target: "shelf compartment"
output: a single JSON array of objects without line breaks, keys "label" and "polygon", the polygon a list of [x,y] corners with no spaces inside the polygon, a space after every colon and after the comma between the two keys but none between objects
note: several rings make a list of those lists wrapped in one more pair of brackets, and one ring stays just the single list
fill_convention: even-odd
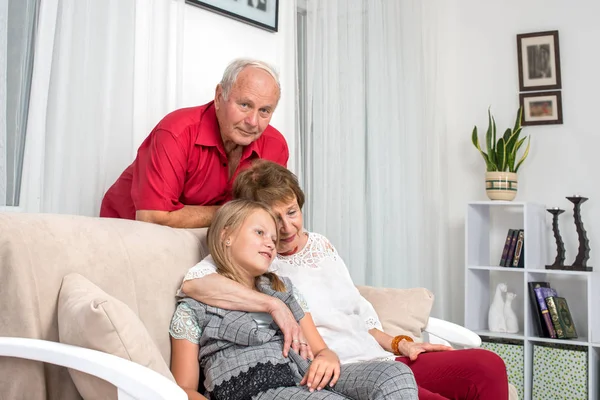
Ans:
[{"label": "shelf compartment", "polygon": [[531,342],[540,343],[546,343],[561,344],[579,346],[587,346],[590,344],[587,337],[581,336],[576,339],[561,339],[543,338],[535,336],[531,336],[526,338]]},{"label": "shelf compartment", "polygon": [[[544,281],[549,282],[550,286],[556,290],[559,296],[566,299],[579,339],[575,340],[588,342],[590,333],[590,326],[588,318],[589,314],[588,305],[588,291],[590,283],[589,279],[590,275],[572,274],[555,274],[543,272],[536,272],[528,271],[528,281]],[[571,340],[566,340],[567,344]]]},{"label": "shelf compartment", "polygon": [[536,268],[534,269],[528,269],[527,272],[538,274],[558,275],[573,276],[578,276],[591,277],[592,272],[584,271],[561,270],[552,270],[540,269]]},{"label": "shelf compartment", "polygon": [[474,332],[484,340],[483,337],[486,337],[498,339],[504,339],[524,341],[525,339],[524,332],[522,331],[515,333],[496,332],[492,332],[488,330],[478,330]]},{"label": "shelf compartment", "polygon": [[526,269],[520,268],[511,268],[507,267],[491,266],[469,266],[468,269],[479,270],[495,271],[506,272],[524,272],[525,270]]}]

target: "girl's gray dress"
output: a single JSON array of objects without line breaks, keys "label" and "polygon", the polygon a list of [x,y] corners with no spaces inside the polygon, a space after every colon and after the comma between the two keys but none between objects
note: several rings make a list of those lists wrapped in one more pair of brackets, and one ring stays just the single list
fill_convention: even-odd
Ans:
[{"label": "girl's gray dress", "polygon": [[[251,313],[226,310],[206,305],[189,298],[180,299],[192,312],[194,323],[185,325],[197,324],[200,366],[204,376],[203,384],[211,400],[254,400],[349,399],[363,400],[396,399],[418,399],[417,388],[412,372],[405,364],[392,361],[379,361],[348,364],[342,366],[339,380],[333,388],[328,387],[324,390],[311,392],[305,387],[297,386],[310,365],[291,349],[288,359],[282,356],[283,337],[274,322],[267,326],[260,324],[253,318]],[[257,287],[261,292],[278,298],[288,305],[296,320],[303,319],[304,313],[294,297],[292,283],[286,278],[282,278],[288,290],[279,293],[271,288],[267,279],[263,279]]]}]

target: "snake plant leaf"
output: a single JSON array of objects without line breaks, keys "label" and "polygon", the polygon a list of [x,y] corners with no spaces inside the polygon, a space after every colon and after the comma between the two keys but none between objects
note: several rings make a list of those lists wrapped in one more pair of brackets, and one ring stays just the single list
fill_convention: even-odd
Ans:
[{"label": "snake plant leaf", "polygon": [[513,132],[520,131],[522,121],[522,117],[523,107],[521,106],[518,111],[513,130]]},{"label": "snake plant leaf", "polygon": [[494,145],[492,141],[492,121],[491,112],[489,108],[488,110],[488,128],[486,134],[486,149],[488,153],[488,154],[492,152]]},{"label": "snake plant leaf", "polygon": [[[517,172],[519,168],[524,161],[528,155],[530,147],[530,140],[531,136],[528,136],[528,143],[526,148],[521,158],[517,164],[514,172]],[[524,137],[523,141],[525,139]]]},{"label": "snake plant leaf", "polygon": [[499,138],[496,148],[496,158],[498,171],[505,171],[506,167],[507,156],[506,153],[506,143],[503,138]]},{"label": "snake plant leaf", "polygon": [[481,149],[479,143],[477,129],[478,128],[474,127],[472,135],[472,139],[473,145],[477,148],[484,159],[484,160],[486,164],[486,170],[489,171],[495,171],[496,169],[495,165],[490,161],[488,154]]},{"label": "snake plant leaf", "polygon": [[[496,127],[495,120],[493,116],[491,116],[492,123],[491,148],[488,148],[488,154],[490,158],[490,162],[492,162],[497,168],[498,166],[498,162],[496,152]],[[489,110],[488,108],[488,112],[490,112]]]},{"label": "snake plant leaf", "polygon": [[509,128],[507,128],[503,136],[505,143],[508,142],[508,141],[512,134],[512,130]]}]

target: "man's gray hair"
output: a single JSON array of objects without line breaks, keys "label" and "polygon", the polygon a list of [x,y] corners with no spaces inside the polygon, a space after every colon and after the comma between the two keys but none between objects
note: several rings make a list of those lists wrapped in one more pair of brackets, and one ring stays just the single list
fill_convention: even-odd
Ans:
[{"label": "man's gray hair", "polygon": [[224,100],[227,100],[230,91],[237,79],[239,73],[246,67],[252,67],[261,69],[267,72],[275,81],[279,90],[279,94],[281,97],[281,88],[278,73],[274,67],[265,62],[253,59],[245,59],[241,58],[233,61],[229,64],[225,70],[220,84],[222,89],[222,95]]}]

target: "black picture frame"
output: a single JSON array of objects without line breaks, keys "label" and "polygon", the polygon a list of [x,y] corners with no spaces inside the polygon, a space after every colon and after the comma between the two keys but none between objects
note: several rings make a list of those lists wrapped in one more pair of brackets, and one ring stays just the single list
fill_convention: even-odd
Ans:
[{"label": "black picture frame", "polygon": [[209,0],[186,0],[186,3],[204,8],[235,19],[272,32],[278,32],[278,22],[279,0]]},{"label": "black picture frame", "polygon": [[550,31],[520,34],[517,35],[518,66],[519,74],[519,86],[521,92],[526,91],[553,90],[561,89],[561,72],[560,63],[559,34],[557,30]]},{"label": "black picture frame", "polygon": [[548,91],[544,92],[528,92],[519,94],[520,104],[523,109],[522,125],[542,125],[563,124],[562,102],[561,91]]}]

